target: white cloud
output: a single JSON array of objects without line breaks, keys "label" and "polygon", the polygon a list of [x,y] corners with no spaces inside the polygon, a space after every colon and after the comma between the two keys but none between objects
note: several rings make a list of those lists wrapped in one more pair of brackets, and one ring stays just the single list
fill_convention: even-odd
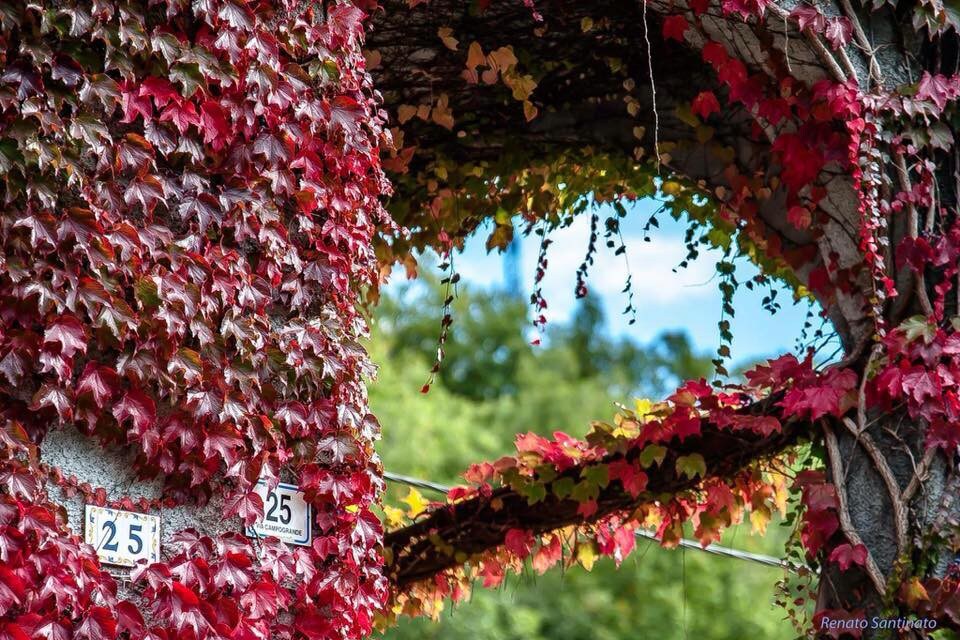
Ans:
[{"label": "white cloud", "polygon": [[[605,246],[602,231],[603,220],[613,210],[601,210],[601,227],[594,264],[590,269],[587,284],[592,296],[598,297],[606,313],[610,334],[648,341],[664,330],[682,330],[688,332],[699,349],[713,351],[719,342],[717,323],[721,316],[721,299],[714,274],[719,252],[700,247],[700,257],[684,269],[672,270],[687,256],[683,239],[684,223],[665,219],[661,228],[650,231],[651,242],[643,242],[642,225],[655,206],[649,203],[622,221],[631,272],[637,323],[629,326],[629,318],[621,313],[627,303],[627,295],[622,292],[628,274],[624,259]],[[785,308],[774,317],[763,311],[760,304],[764,291],[749,291],[742,287],[735,297],[736,317],[732,319],[735,358],[740,359],[790,350],[805,318],[806,305],[792,306],[788,291],[781,291],[780,301]],[[548,268],[542,287],[548,306],[546,314],[549,323],[567,323],[576,308],[576,270],[584,258],[589,238],[589,216],[580,215],[569,227],[554,231],[550,237],[553,241],[548,251]],[[487,255],[485,243],[490,228],[482,228],[466,242],[466,252],[455,256],[455,266],[465,283],[486,287],[503,287],[504,279],[504,257],[496,252]],[[522,240],[522,260],[520,265],[521,293],[525,299],[533,291],[539,237],[531,236]],[[758,271],[742,260],[738,265],[737,278],[743,283]],[[391,279],[393,287],[406,281],[402,269],[395,269]]]},{"label": "white cloud", "polygon": [[[703,254],[686,268],[673,271],[688,253],[681,236],[657,233],[655,229],[650,242],[644,242],[641,234],[624,235],[635,303],[638,308],[651,304],[661,305],[684,304],[715,297],[716,282],[712,280],[715,259]],[[553,320],[567,320],[575,306],[576,269],[585,256],[589,238],[589,218],[580,215],[570,227],[555,231],[549,236],[552,242],[547,251],[548,266],[542,286],[548,305],[548,317]],[[607,248],[601,229],[593,264],[588,271],[587,285],[592,295],[597,295],[622,308],[626,306],[627,294],[622,292],[628,276],[627,265],[623,255],[615,255],[615,248]],[[537,243],[529,240],[524,246],[522,273],[528,289],[532,289],[537,259]],[[476,281],[491,278],[489,266],[468,274]]]}]

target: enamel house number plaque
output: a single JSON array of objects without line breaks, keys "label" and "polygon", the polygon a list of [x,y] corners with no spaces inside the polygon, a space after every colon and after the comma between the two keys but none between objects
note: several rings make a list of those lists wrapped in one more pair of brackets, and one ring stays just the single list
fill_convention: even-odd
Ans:
[{"label": "enamel house number plaque", "polygon": [[86,505],[84,523],[85,542],[93,546],[102,563],[130,567],[135,566],[139,561],[144,560],[151,564],[160,560],[160,518],[157,516],[90,505]]},{"label": "enamel house number plaque", "polygon": [[312,508],[306,501],[303,494],[295,485],[280,483],[271,492],[263,479],[257,483],[255,491],[263,498],[264,508],[264,517],[246,529],[247,535],[253,537],[275,537],[289,544],[310,546],[312,537],[311,522]]}]

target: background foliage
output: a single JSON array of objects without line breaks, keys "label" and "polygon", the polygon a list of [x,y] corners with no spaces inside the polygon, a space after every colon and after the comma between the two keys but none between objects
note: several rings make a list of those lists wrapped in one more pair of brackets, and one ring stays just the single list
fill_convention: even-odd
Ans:
[{"label": "background foliage", "polygon": [[[423,275],[421,281],[386,295],[377,311],[371,356],[381,365],[378,380],[370,387],[370,401],[383,426],[382,453],[386,470],[451,483],[472,460],[496,458],[511,451],[514,435],[531,430],[546,436],[558,429],[578,434],[591,419],[613,414],[615,401],[630,402],[634,395],[659,397],[679,379],[711,375],[710,356],[694,352],[685,334],[665,334],[646,346],[607,337],[603,313],[589,296],[570,325],[549,325],[542,346],[532,347],[524,336],[527,325],[525,301],[499,291],[462,287],[454,306],[455,327],[446,346],[447,356],[436,383],[425,397],[419,390],[434,356],[442,289]],[[795,637],[789,624],[772,604],[775,582],[783,576],[779,570],[689,551],[665,551],[655,543],[643,542],[618,571],[610,559],[600,559],[590,574],[578,568],[512,577],[498,590],[475,589],[471,600],[444,613],[439,622],[404,618],[384,636],[393,640],[411,640],[424,638],[518,640],[635,639],[640,628],[646,637],[721,639]],[[782,555],[785,530],[772,526],[765,538],[750,537],[749,526],[728,531],[723,542],[741,548]],[[396,504],[408,490],[391,485],[387,500]]]}]

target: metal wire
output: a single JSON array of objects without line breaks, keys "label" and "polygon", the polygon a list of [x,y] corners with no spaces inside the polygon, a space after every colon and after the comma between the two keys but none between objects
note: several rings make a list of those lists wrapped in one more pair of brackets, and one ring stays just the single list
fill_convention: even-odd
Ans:
[{"label": "metal wire", "polygon": [[[704,547],[697,541],[684,538],[679,541],[679,546],[718,556],[726,557],[796,572],[800,567],[786,560],[772,556],[745,551],[714,544]],[[393,482],[446,495],[452,487],[435,482],[391,472],[384,472],[384,478]],[[656,540],[656,534],[651,531],[637,529],[634,534],[638,537],[652,540]]]},{"label": "metal wire", "polygon": [[452,487],[441,484],[409,476],[388,472],[384,472],[384,478],[391,481],[406,485],[429,490],[446,495]]}]

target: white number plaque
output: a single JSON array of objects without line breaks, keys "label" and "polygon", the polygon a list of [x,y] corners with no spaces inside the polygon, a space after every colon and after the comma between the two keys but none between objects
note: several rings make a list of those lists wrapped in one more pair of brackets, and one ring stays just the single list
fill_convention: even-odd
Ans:
[{"label": "white number plaque", "polygon": [[89,505],[85,506],[85,542],[93,546],[102,563],[130,567],[136,565],[141,559],[150,563],[158,562],[160,558],[160,518],[157,516]]},{"label": "white number plaque", "polygon": [[280,483],[272,491],[268,490],[267,484],[263,479],[257,482],[255,490],[264,501],[264,517],[246,529],[247,536],[264,537],[272,536],[290,544],[310,546],[312,538],[312,512],[311,505],[307,503],[302,492],[295,485]]}]

